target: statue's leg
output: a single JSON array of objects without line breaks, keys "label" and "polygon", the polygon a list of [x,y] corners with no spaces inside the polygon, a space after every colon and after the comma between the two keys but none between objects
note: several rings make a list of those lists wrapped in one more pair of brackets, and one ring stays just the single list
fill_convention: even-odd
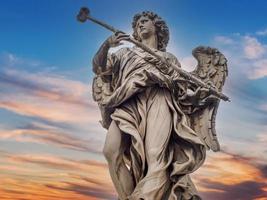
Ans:
[{"label": "statue's leg", "polygon": [[164,160],[160,160],[166,158],[167,148],[169,143],[169,139],[171,135],[172,127],[172,117],[170,112],[168,106],[163,103],[154,109],[150,109],[150,113],[148,114],[145,144],[145,149],[147,162],[148,166],[148,170],[147,174],[151,173],[163,165],[164,165]]},{"label": "statue's leg", "polygon": [[122,133],[114,121],[112,121],[107,134],[104,148],[103,152],[108,162],[109,169],[112,180],[121,200],[124,200],[134,191],[133,178],[126,166],[123,160],[123,154],[127,145],[127,140],[126,135]]},{"label": "statue's leg", "polygon": [[146,182],[143,187],[147,187],[151,191],[148,195],[148,198],[144,198],[147,200],[162,199],[169,186],[169,175],[167,172],[167,170],[171,160],[169,157],[168,147],[173,125],[172,120],[172,115],[170,111],[164,96],[159,94],[154,100],[150,108],[149,112],[147,116],[147,123],[145,143],[145,147],[146,159],[148,168],[146,176]]}]

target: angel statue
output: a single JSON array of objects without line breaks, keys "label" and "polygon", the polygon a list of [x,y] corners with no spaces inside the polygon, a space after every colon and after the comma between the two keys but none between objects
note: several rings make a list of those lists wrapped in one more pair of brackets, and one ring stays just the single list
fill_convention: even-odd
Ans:
[{"label": "angel statue", "polygon": [[[135,15],[132,24],[133,32],[132,37],[122,32],[118,32],[106,39],[93,58],[93,70],[96,75],[93,82],[93,98],[98,103],[102,116],[102,126],[108,130],[103,152],[108,163],[110,174],[120,200],[197,200],[201,199],[189,175],[197,170],[203,163],[208,149],[219,151],[219,144],[216,136],[215,125],[215,118],[220,99],[206,88],[212,88],[221,91],[227,75],[227,61],[223,54],[216,49],[208,47],[198,47],[193,50],[193,56],[197,59],[198,64],[195,70],[188,73],[206,83],[209,87],[201,87],[193,81],[183,76],[176,70],[166,63],[180,67],[180,63],[175,56],[166,51],[169,38],[169,30],[165,21],[155,13],[146,11]],[[116,47],[124,41],[131,41],[132,39],[146,46],[152,51],[163,58],[166,62],[161,61],[143,49],[137,46],[121,48],[113,54],[108,51],[112,48]]]}]

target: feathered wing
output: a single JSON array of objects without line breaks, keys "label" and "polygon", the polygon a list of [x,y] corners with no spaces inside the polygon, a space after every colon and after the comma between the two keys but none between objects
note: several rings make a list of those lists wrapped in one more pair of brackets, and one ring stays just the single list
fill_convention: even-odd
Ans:
[{"label": "feathered wing", "polygon": [[[216,87],[218,91],[222,91],[222,89],[228,74],[227,64],[227,60],[223,54],[214,48],[199,46],[192,51],[193,56],[198,60],[198,64],[195,70],[190,73],[196,76],[206,83]],[[191,127],[200,135],[200,137],[206,145],[207,149],[210,149],[214,151],[220,151],[220,146],[218,141],[215,126],[216,115],[220,101],[221,100],[215,99],[208,103],[203,107],[195,112],[190,116],[191,123]]]},{"label": "feathered wing", "polygon": [[112,76],[114,72],[113,65],[115,65],[114,60],[114,55],[108,55],[107,61],[107,65],[104,70],[100,66],[98,72],[95,72],[95,76],[93,80],[92,90],[92,94],[93,98],[98,104],[101,114],[102,119],[100,122],[104,128],[108,129],[109,126],[111,122],[111,115],[114,111],[114,108],[107,107],[103,105],[103,101],[104,102],[111,96],[113,92],[112,83]]}]

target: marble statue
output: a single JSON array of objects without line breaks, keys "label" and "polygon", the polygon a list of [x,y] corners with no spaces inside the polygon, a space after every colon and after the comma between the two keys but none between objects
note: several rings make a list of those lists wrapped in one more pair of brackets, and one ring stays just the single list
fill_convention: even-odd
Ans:
[{"label": "marble statue", "polygon": [[[196,200],[201,199],[189,175],[197,170],[204,162],[207,150],[219,151],[219,144],[216,136],[215,125],[216,113],[221,99],[210,90],[221,92],[227,73],[227,61],[223,54],[214,48],[200,46],[193,50],[193,56],[199,61],[196,69],[188,74],[204,82],[208,87],[201,87],[191,79],[180,74],[173,66],[181,67],[179,62],[173,54],[165,51],[169,40],[169,30],[165,21],[154,12],[142,12],[134,16],[132,25],[133,31],[132,37],[122,32],[118,31],[113,35],[106,39],[93,58],[93,71],[95,75],[93,83],[93,97],[98,103],[102,116],[101,125],[108,130],[103,152],[108,163],[110,174],[120,200]],[[111,48],[119,46],[124,41],[136,41],[149,48],[158,58],[138,46],[121,48],[114,53],[108,53]]]}]

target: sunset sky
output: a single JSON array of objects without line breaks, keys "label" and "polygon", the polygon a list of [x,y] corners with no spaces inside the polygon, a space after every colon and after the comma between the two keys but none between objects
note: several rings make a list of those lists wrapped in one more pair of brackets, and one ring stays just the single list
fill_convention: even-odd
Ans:
[{"label": "sunset sky", "polygon": [[192,49],[199,45],[204,45],[218,48],[228,58],[229,76],[223,91],[231,98],[231,103],[221,102],[217,116],[216,127],[223,151],[216,153],[209,152],[205,165],[192,176],[203,200],[267,200],[267,11],[267,2],[263,0],[216,1],[180,0],[58,0],[8,0],[0,2],[0,148],[0,200],[116,200],[117,196],[113,187],[102,151],[106,133],[99,123],[100,115],[96,103],[92,100],[91,89],[93,74],[91,68],[91,60],[100,45],[111,33],[99,26],[88,22],[84,24],[77,22],[76,16],[81,6],[89,6],[92,15],[130,34],[133,14],[149,9],[159,14],[167,23],[170,29],[170,42],[167,50],[177,56],[184,69],[190,71],[197,65],[191,54]]}]

